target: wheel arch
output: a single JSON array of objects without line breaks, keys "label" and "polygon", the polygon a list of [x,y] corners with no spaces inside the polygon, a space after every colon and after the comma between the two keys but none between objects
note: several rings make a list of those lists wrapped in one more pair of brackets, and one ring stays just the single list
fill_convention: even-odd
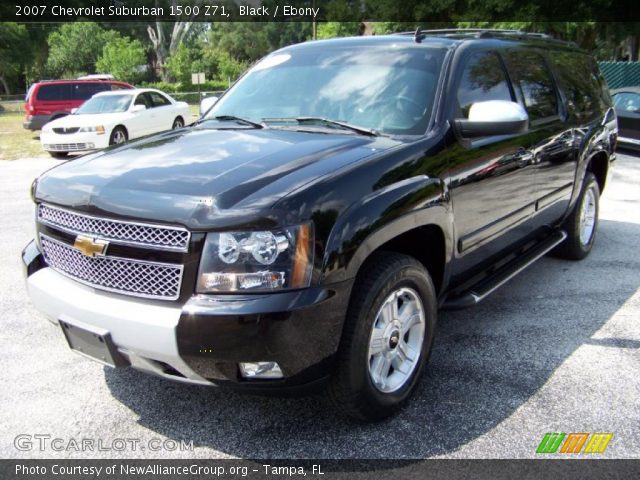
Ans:
[{"label": "wheel arch", "polygon": [[[327,244],[323,266],[323,276],[327,283],[354,278],[375,252],[388,251],[410,255],[422,263],[430,274],[438,295],[444,291],[448,283],[450,262],[453,249],[453,224],[449,198],[444,182],[437,178],[425,177],[421,179],[413,179],[387,192],[376,195],[374,199],[364,198],[335,224]],[[403,209],[411,204],[414,208]]]}]

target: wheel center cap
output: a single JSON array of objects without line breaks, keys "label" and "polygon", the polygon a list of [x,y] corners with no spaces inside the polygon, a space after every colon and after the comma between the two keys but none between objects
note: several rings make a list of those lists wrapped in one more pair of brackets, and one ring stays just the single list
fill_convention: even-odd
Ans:
[{"label": "wheel center cap", "polygon": [[391,349],[395,349],[399,343],[400,335],[399,331],[395,330],[396,331],[393,331],[389,339],[389,346]]}]

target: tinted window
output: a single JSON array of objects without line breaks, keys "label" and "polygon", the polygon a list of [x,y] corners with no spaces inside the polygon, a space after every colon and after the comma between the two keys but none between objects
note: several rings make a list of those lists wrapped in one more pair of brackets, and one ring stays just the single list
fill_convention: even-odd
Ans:
[{"label": "tinted window", "polygon": [[38,90],[37,97],[38,100],[53,101],[67,101],[72,99],[72,93],[71,84],[41,84]]},{"label": "tinted window", "polygon": [[626,111],[637,112],[640,108],[640,94],[623,92],[613,95],[613,100],[615,108],[621,110]]},{"label": "tinted window", "polygon": [[162,95],[155,92],[150,92],[149,94],[152,100],[153,104],[153,106],[158,107],[163,106],[170,105],[170,101]]},{"label": "tinted window", "polygon": [[570,109],[574,109],[578,114],[591,113],[599,109],[599,100],[601,87],[597,73],[593,71],[590,60],[587,56],[574,52],[556,52],[551,53],[559,78],[560,85],[567,99],[568,105]]},{"label": "tinted window", "polygon": [[108,84],[92,83],[79,83],[73,85],[74,99],[81,100],[86,100],[92,97],[96,93],[108,90],[109,86]]},{"label": "tinted window", "polygon": [[552,116],[558,113],[558,104],[557,97],[552,76],[542,56],[536,53],[519,50],[509,52],[507,56],[509,67],[522,94],[530,119],[534,120]]},{"label": "tinted window", "polygon": [[149,98],[147,93],[142,93],[137,96],[137,97],[134,103],[134,105],[143,105],[148,109],[153,107],[152,103],[150,99]]},{"label": "tinted window", "polygon": [[458,89],[457,98],[460,110],[459,115],[464,118],[468,117],[469,110],[472,104],[476,102],[491,100],[501,100],[512,101],[512,97],[504,69],[500,60],[495,53],[487,52],[479,52],[474,54],[467,60]]}]

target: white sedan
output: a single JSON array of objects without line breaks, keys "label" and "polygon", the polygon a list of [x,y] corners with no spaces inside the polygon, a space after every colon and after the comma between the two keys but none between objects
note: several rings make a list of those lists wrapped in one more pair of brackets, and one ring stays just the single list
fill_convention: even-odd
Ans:
[{"label": "white sedan", "polygon": [[64,157],[70,152],[100,149],[111,145],[123,143],[131,139],[171,129],[181,128],[190,122],[191,115],[188,103],[178,102],[161,91],[150,89],[133,89],[103,92],[96,94],[70,115],[60,118],[48,123],[42,128],[40,139],[43,148],[55,157]]}]

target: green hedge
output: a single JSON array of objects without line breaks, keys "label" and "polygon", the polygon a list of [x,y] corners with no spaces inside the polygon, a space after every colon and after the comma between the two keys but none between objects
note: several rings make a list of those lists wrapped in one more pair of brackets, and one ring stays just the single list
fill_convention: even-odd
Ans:
[{"label": "green hedge", "polygon": [[225,91],[228,87],[227,82],[221,81],[208,81],[201,85],[183,84],[179,82],[175,83],[161,82],[144,82],[139,86],[142,88],[153,88],[170,93],[192,92],[205,91]]}]

